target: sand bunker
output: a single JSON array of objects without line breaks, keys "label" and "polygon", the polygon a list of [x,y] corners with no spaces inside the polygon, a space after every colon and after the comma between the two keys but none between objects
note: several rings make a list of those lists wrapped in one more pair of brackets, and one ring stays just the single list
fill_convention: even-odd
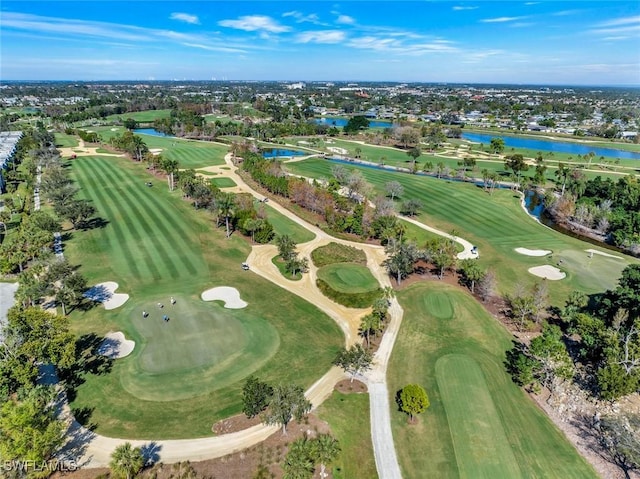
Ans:
[{"label": "sand bunker", "polygon": [[328,147],[327,149],[332,152],[341,155],[346,155],[348,152],[349,151],[345,149],[340,147]]},{"label": "sand bunker", "polygon": [[98,348],[97,350],[98,354],[105,356],[111,359],[119,359],[128,356],[134,350],[135,342],[131,340],[127,340],[122,332],[109,332]]},{"label": "sand bunker", "polygon": [[153,154],[154,155],[158,155],[164,150],[161,148],[153,148],[149,149],[149,152]]},{"label": "sand bunker", "polygon": [[204,291],[201,296],[202,300],[207,301],[222,300],[225,304],[224,308],[233,309],[240,309],[245,308],[248,304],[240,298],[240,293],[236,288],[223,286],[224,287],[217,287]]},{"label": "sand bunker", "polygon": [[553,252],[549,250],[533,250],[525,248],[514,248],[517,253],[529,256],[545,256]]},{"label": "sand bunker", "polygon": [[602,256],[619,259],[623,259],[622,257],[606,253],[593,249],[586,249],[585,251],[589,253],[597,254]]},{"label": "sand bunker", "polygon": [[531,274],[550,280],[560,280],[565,278],[566,274],[559,269],[553,266],[546,265],[529,268],[528,270]]},{"label": "sand bunker", "polygon": [[84,294],[85,297],[94,301],[103,303],[105,309],[110,310],[115,309],[123,305],[129,298],[129,294],[115,293],[115,290],[118,289],[118,283],[109,281],[107,282],[100,283],[87,290]]}]

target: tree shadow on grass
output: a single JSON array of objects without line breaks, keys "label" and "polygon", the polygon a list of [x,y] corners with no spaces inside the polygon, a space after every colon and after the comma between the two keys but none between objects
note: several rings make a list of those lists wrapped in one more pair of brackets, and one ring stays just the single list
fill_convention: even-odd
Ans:
[{"label": "tree shadow on grass", "polygon": [[96,229],[102,229],[106,227],[109,223],[109,221],[100,217],[92,218],[88,220],[84,221],[78,225],[78,229],[82,231],[86,231]]},{"label": "tree shadow on grass", "polygon": [[103,375],[111,372],[113,365],[113,360],[105,356],[98,354],[98,348],[103,343],[104,338],[93,333],[83,335],[76,340],[76,359],[72,367],[65,369],[60,372],[60,377],[64,384],[66,389],[68,398],[71,403],[76,398],[76,391],[79,386],[85,382],[85,376],[89,374],[96,375]]}]

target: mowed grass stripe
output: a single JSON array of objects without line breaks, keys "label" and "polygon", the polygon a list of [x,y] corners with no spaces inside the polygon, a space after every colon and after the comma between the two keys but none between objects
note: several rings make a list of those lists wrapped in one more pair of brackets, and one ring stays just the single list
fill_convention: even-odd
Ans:
[{"label": "mowed grass stripe", "polygon": [[462,354],[449,354],[439,358],[436,363],[436,377],[449,424],[459,471],[461,478],[480,479],[514,479],[522,476],[515,457],[509,443],[487,386],[485,378],[478,364],[471,358]]},{"label": "mowed grass stripe", "polygon": [[129,241],[135,245],[135,248],[138,252],[137,258],[142,258],[149,274],[156,282],[164,277],[155,261],[152,253],[160,247],[155,236],[149,234],[150,230],[149,226],[143,215],[137,207],[128,192],[130,190],[126,186],[126,176],[117,178],[112,174],[115,170],[111,168],[107,161],[101,161],[97,167],[102,177],[107,179],[108,183],[114,188],[114,193],[113,197],[116,201],[124,215],[123,221],[127,227]]},{"label": "mowed grass stripe", "polygon": [[[168,218],[174,218],[178,215],[168,213],[165,208],[166,203],[163,201],[152,202],[151,193],[140,189],[137,184],[131,184],[131,187],[127,189],[128,194],[133,197],[135,201],[131,203],[135,211],[139,211],[136,205],[140,205],[145,212],[139,214],[142,219],[145,213],[152,222],[152,226],[143,219],[148,233],[154,232],[154,228],[160,230],[162,236],[160,237],[156,234],[149,234],[161,255],[160,257],[173,278],[179,278],[186,268],[188,274],[193,275],[197,274],[197,269],[187,257],[181,254],[176,256],[173,250],[168,254],[164,246],[165,243],[172,245],[177,245],[184,243],[184,239],[180,238],[176,232],[180,230],[184,232],[185,228],[168,228],[166,224]],[[123,184],[129,177],[122,177],[123,173],[114,169],[113,172]],[[179,257],[184,270],[175,265],[173,260]]]},{"label": "mowed grass stripe", "polygon": [[134,257],[129,247],[129,243],[125,239],[125,233],[122,227],[123,221],[119,213],[114,212],[115,205],[107,199],[107,195],[104,189],[105,185],[101,177],[99,178],[95,167],[97,163],[95,156],[74,160],[74,170],[81,185],[84,183],[88,185],[85,193],[94,200],[97,210],[102,214],[104,213],[110,223],[105,230],[105,237],[113,236],[114,242],[110,238],[106,243],[105,248],[111,250],[110,257],[117,257],[118,253],[126,259],[125,264],[120,266],[127,268],[129,272],[134,278],[140,280],[142,276]]}]

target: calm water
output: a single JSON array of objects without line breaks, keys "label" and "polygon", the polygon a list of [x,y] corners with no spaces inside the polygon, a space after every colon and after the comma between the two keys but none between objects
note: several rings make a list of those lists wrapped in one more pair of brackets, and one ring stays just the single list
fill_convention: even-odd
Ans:
[{"label": "calm water", "polygon": [[[323,117],[314,119],[315,123],[320,124],[325,124],[330,126],[343,127],[348,123],[348,119],[343,118],[327,117]],[[369,128],[390,128],[394,125],[390,122],[386,121],[373,120],[369,120]]]},{"label": "calm water", "polygon": [[133,132],[137,134],[143,134],[152,136],[165,137],[173,137],[173,135],[168,135],[158,131],[153,128],[142,128],[138,129],[134,129]]},{"label": "calm water", "polygon": [[532,216],[540,220],[542,216],[544,209],[544,198],[532,190],[528,190],[525,194],[524,203],[528,213]]},{"label": "calm water", "polygon": [[539,151],[547,151],[579,155],[586,155],[591,152],[595,153],[595,157],[593,161],[597,163],[599,156],[626,159],[640,160],[640,153],[609,148],[594,147],[587,144],[550,140],[526,138],[474,133],[463,133],[461,138],[471,141],[481,143],[488,145],[493,137],[498,137],[503,138],[506,147],[522,148]]},{"label": "calm water", "polygon": [[268,158],[283,157],[302,156],[310,154],[306,152],[296,150],[284,149],[272,148],[274,149],[266,149],[261,151],[263,158],[268,159]]}]

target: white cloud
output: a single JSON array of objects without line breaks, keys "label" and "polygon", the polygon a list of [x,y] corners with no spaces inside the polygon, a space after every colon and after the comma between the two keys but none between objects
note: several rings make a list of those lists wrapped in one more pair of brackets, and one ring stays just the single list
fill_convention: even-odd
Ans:
[{"label": "white cloud", "polygon": [[603,22],[597,25],[599,27],[608,27],[624,25],[635,24],[640,24],[640,16],[633,16],[631,17],[625,17],[611,20]]},{"label": "white cloud", "polygon": [[298,11],[289,11],[291,12],[286,12],[281,16],[286,17],[291,17],[295,19],[297,23],[302,23],[306,22],[316,24],[320,24],[319,18],[317,14],[311,14],[305,15]]},{"label": "white cloud", "polygon": [[591,32],[597,34],[612,35],[616,36],[620,34],[632,33],[636,32],[640,32],[640,24],[636,25],[624,26],[609,28],[592,29]]},{"label": "white cloud", "polygon": [[327,30],[323,31],[311,31],[300,33],[296,38],[297,43],[320,43],[329,44],[338,43],[343,42],[346,36],[344,32],[337,30]]},{"label": "white cloud", "polygon": [[199,18],[195,15],[191,15],[191,14],[175,12],[171,14],[170,19],[180,21],[191,24],[200,24]]},{"label": "white cloud", "polygon": [[582,12],[583,11],[575,9],[573,10],[566,10],[558,11],[551,14],[554,16],[570,16],[578,14]]},{"label": "white cloud", "polygon": [[455,11],[459,11],[474,10],[478,8],[477,6],[473,7],[474,6],[454,6],[451,8]]},{"label": "white cloud", "polygon": [[526,18],[528,17],[523,16],[520,16],[516,17],[501,17],[486,19],[481,20],[481,22],[486,23],[500,23],[511,22],[521,20]]},{"label": "white cloud", "polygon": [[248,52],[242,49],[229,47],[208,45],[191,43],[183,43],[184,47],[185,46],[202,49],[209,51],[216,51],[228,53],[239,53],[244,54]]},{"label": "white cloud", "polygon": [[221,26],[247,31],[257,31],[273,33],[283,33],[291,30],[291,28],[280,24],[270,17],[259,15],[252,15],[248,16],[242,16],[235,20],[224,20],[217,22]]},{"label": "white cloud", "polygon": [[337,19],[336,18],[336,23],[343,24],[353,24],[355,23],[355,19],[347,15],[339,15]]}]

